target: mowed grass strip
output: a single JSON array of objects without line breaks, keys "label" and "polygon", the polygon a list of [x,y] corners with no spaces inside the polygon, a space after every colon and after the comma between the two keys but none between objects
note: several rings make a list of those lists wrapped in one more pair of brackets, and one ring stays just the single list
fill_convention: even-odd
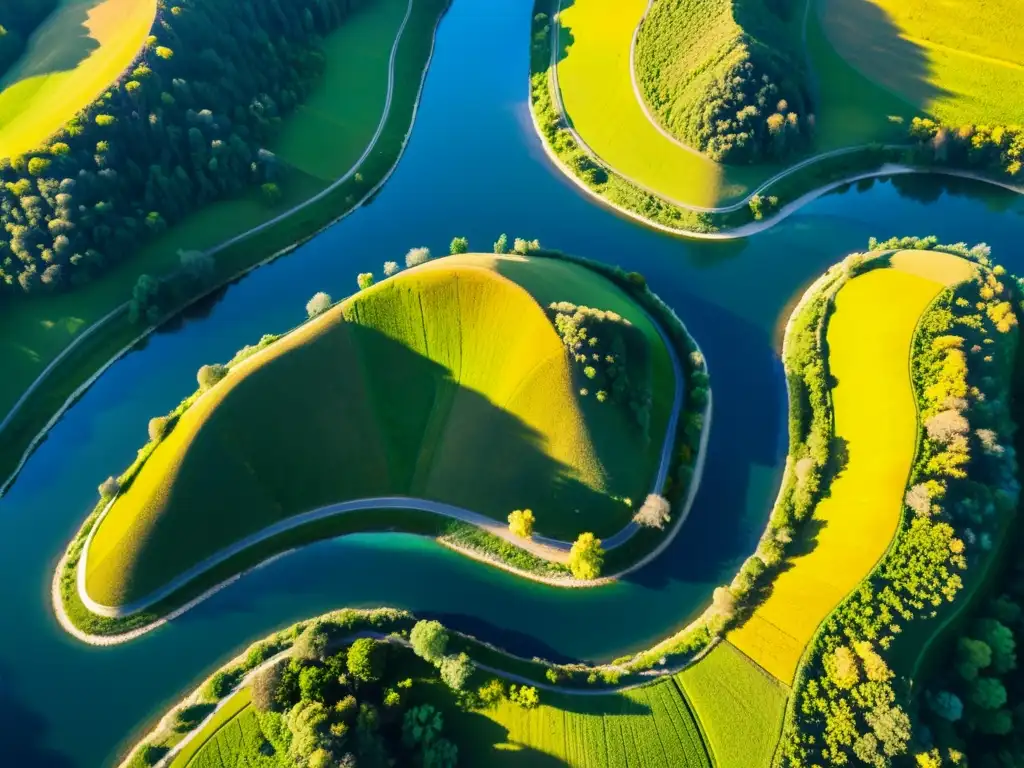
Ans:
[{"label": "mowed grass strip", "polygon": [[1018,124],[1024,120],[1024,26],[1020,22],[1021,5],[1017,0],[994,0],[969,6],[948,0],[821,0],[824,24],[830,42],[841,55],[863,73],[921,109],[948,123]]},{"label": "mowed grass strip", "polygon": [[781,730],[789,690],[760,668],[728,642],[723,640],[705,657],[674,677],[677,683],[682,688],[706,738],[717,768],[769,768]]},{"label": "mowed grass strip", "polygon": [[853,278],[837,294],[835,310],[828,323],[827,340],[830,372],[838,383],[832,391],[836,437],[845,447],[849,462],[832,483],[828,496],[816,507],[810,527],[813,537],[774,581],[769,597],[756,609],[750,620],[727,636],[734,645],[779,680],[790,685],[804,647],[827,614],[866,577],[888,547],[901,519],[904,492],[917,441],[917,415],[909,371],[909,353],[918,318],[945,286],[968,278],[973,268],[968,262],[950,254],[910,251],[893,255],[891,268],[876,269]]},{"label": "mowed grass strip", "polygon": [[[93,599],[111,606],[141,598],[216,552],[287,517],[344,500],[406,494],[442,501],[485,514],[503,524],[512,508],[533,508],[539,533],[569,540],[585,529],[605,536],[625,524],[633,512],[613,497],[643,498],[655,473],[665,423],[653,424],[648,439],[613,401],[581,407],[575,375],[553,324],[530,291],[500,273],[500,266],[522,257],[471,256],[443,259],[406,272],[359,293],[239,365],[183,415],[100,524],[88,552],[87,590]],[[576,300],[611,300],[626,308],[626,295],[587,268],[546,259],[530,259],[530,272],[554,294],[565,287]],[[648,377],[655,383],[656,412],[667,416],[674,390],[673,376],[654,378],[652,371],[630,371],[631,378]],[[667,354],[659,337],[648,360]],[[643,313],[634,305],[627,314],[641,322]]]},{"label": "mowed grass strip", "polygon": [[[251,719],[255,724],[255,717],[251,710],[251,690],[247,686],[230,696],[210,720],[174,757],[168,768],[184,768],[194,766],[215,764],[204,758],[205,752],[218,753],[222,744],[229,744],[237,739],[238,734],[252,730],[247,725],[240,722],[245,714],[249,714]],[[228,734],[229,729],[234,733]]]},{"label": "mowed grass strip", "polygon": [[647,6],[647,0],[576,0],[571,5],[566,1],[559,17],[561,28],[558,81],[567,114],[574,127],[598,156],[617,171],[658,193],[687,204],[712,207],[725,198],[741,196],[747,187],[741,185],[727,186],[723,180],[723,169],[708,158],[685,150],[660,133],[646,118],[633,90],[630,69],[630,49],[634,32]]},{"label": "mowed grass strip", "polygon": [[621,693],[596,696],[576,696],[542,692],[542,706],[530,711],[504,700],[497,708],[479,713],[498,726],[497,732],[505,737],[495,737],[495,728],[477,727],[458,733],[460,757],[468,765],[561,765],[591,768],[616,768],[620,766],[640,766],[656,768],[710,768],[713,764],[708,754],[692,712],[674,681],[669,679]]},{"label": "mowed grass strip", "polygon": [[40,146],[68,120],[88,105],[110,85],[132,61],[150,33],[156,14],[156,0],[63,0],[32,37],[25,53],[0,81],[0,157],[9,157],[27,152]]}]

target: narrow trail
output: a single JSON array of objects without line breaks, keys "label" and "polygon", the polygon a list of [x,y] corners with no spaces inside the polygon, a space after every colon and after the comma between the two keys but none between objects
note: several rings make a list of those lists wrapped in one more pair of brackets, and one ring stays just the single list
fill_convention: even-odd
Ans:
[{"label": "narrow trail", "polygon": [[[104,605],[90,598],[86,586],[89,552],[93,538],[118,497],[113,498],[101,512],[86,538],[76,573],[77,591],[82,602],[92,613],[109,618],[122,618],[140,613],[167,598],[209,570],[252,547],[285,533],[315,522],[349,513],[374,509],[413,510],[431,513],[470,524],[513,544],[548,562],[566,564],[572,542],[539,536],[523,539],[512,534],[507,526],[480,513],[435,500],[396,495],[342,501],[287,518],[241,539],[204,559],[145,597],[118,607]],[[674,379],[672,410],[667,421],[659,462],[653,483],[652,493],[660,493],[667,482],[680,415],[685,404],[685,373],[680,359],[667,334],[658,322],[648,314],[670,357]],[[621,546],[631,539],[641,527],[631,520],[616,533],[602,542],[606,551]],[[665,541],[670,542],[687,515],[692,501],[692,492]],[[266,350],[241,361],[237,367],[241,369],[255,366]],[[710,419],[706,417],[698,461],[702,461],[707,434],[710,430]],[[664,549],[664,543],[633,567],[638,567]],[[621,574],[591,580],[596,584],[606,583]],[[547,583],[557,584],[565,579],[534,577]],[[699,474],[695,471],[691,491],[699,484]],[[578,582],[576,586],[590,583]]]},{"label": "narrow trail", "polygon": [[[390,52],[387,90],[383,112],[375,132],[363,153],[347,172],[314,196],[298,204],[269,220],[231,238],[206,251],[206,255],[214,256],[229,247],[263,231],[327,197],[354,176],[373,151],[383,132],[390,114],[395,84],[395,65],[399,46],[411,14],[415,0],[408,0],[406,13],[398,30]],[[127,311],[130,302],[126,301],[92,324],[72,340],[42,371],[11,408],[0,423],[0,436],[28,399],[44,382],[52,372],[81,345],[118,315]],[[0,498],[4,495],[37,445],[65,411],[95,380],[105,370],[106,365],[74,392],[42,430],[37,434],[24,453],[19,464],[0,486]],[[269,259],[247,268],[211,288],[208,294],[277,256],[273,254]],[[148,328],[120,353],[108,362],[108,366],[167,319],[163,318],[159,323]],[[377,184],[362,200],[350,208],[349,212],[358,209],[364,201],[376,193],[381,184]],[[178,309],[170,316],[175,316],[182,310]],[[424,79],[428,67],[424,66]],[[412,122],[415,123],[415,108]]]}]

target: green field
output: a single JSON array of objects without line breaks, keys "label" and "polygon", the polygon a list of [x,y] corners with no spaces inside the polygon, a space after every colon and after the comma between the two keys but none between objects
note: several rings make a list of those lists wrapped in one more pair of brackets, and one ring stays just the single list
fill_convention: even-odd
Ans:
[{"label": "green field", "polygon": [[[178,752],[170,763],[169,768],[179,768],[220,765],[216,760],[221,753],[220,749],[222,745],[231,748],[233,754],[244,755],[247,751],[258,755],[259,740],[253,737],[259,732],[255,716],[250,705],[251,691],[247,686],[229,697],[205,726]],[[232,761],[226,765],[238,765]]]},{"label": "green field", "polygon": [[770,765],[781,730],[789,690],[726,641],[722,641],[705,657],[676,676],[703,731],[717,768],[766,768]]},{"label": "green field", "polygon": [[743,196],[757,181],[771,174],[764,169],[726,168],[697,153],[686,150],[659,132],[646,117],[632,89],[629,52],[634,31],[647,5],[647,0],[576,0],[573,4],[564,3],[559,18],[561,26],[560,53],[557,67],[558,81],[566,111],[574,127],[597,155],[617,171],[655,192],[684,203],[702,206],[714,205]]},{"label": "green field", "polygon": [[25,53],[0,81],[0,157],[9,157],[25,153],[40,146],[68,120],[87,106],[108,87],[132,61],[149,35],[156,12],[157,0],[61,0],[57,8],[34,34]]},{"label": "green field", "polygon": [[834,49],[861,73],[924,112],[950,124],[1020,124],[1024,119],[1024,27],[1020,22],[1021,5],[1015,0],[993,0],[968,6],[958,2],[926,0],[820,0],[825,32]]},{"label": "green field", "polygon": [[730,633],[729,641],[782,682],[790,684],[806,645],[823,619],[865,578],[886,551],[903,517],[903,498],[918,439],[918,418],[908,361],[919,317],[946,286],[969,278],[974,265],[956,256],[932,251],[904,251],[891,257],[892,268],[876,269],[856,277],[840,289],[827,330],[829,371],[837,383],[832,392],[836,437],[845,447],[847,462],[814,512],[816,524],[813,545],[799,551],[773,582],[771,592],[745,624]]},{"label": "green field", "polygon": [[[587,268],[559,260],[467,255],[434,261],[359,293],[244,362],[192,406],[157,448],[99,526],[89,551],[87,587],[92,598],[112,606],[142,597],[209,555],[286,517],[342,500],[401,494],[443,501],[504,521],[511,509],[533,508],[539,533],[569,540],[586,529],[605,536],[627,523],[633,511],[614,497],[640,500],[650,490],[673,397],[671,360],[653,323],[620,289]],[[562,300],[617,312],[633,324],[622,329],[623,348],[614,354],[625,364],[633,388],[654,394],[647,435],[625,403],[580,394],[588,380],[571,360],[544,306]],[[611,338],[618,332],[613,326],[595,326]]]},{"label": "green field", "polygon": [[499,728],[477,724],[458,730],[461,765],[500,766],[512,765],[601,767],[640,766],[647,768],[710,768],[713,764],[693,714],[675,681],[668,679],[622,693],[596,696],[576,696],[543,692],[541,706],[530,711],[503,700],[496,709],[479,712]]}]

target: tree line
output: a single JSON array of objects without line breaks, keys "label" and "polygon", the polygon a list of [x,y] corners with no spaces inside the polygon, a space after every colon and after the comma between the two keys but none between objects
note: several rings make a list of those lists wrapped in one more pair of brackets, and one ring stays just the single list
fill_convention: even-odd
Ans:
[{"label": "tree line", "polygon": [[161,0],[151,34],[132,67],[97,100],[36,151],[0,161],[0,293],[65,290],[92,280],[119,262],[131,257],[143,244],[204,205],[261,185],[269,198],[276,199],[282,170],[274,154],[266,149],[281,128],[282,118],[303,102],[326,67],[320,43],[363,0],[182,0],[172,6]]}]

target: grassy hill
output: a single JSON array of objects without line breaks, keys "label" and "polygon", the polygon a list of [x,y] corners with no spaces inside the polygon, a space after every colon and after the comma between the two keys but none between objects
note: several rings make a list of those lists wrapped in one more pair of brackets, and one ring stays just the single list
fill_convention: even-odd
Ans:
[{"label": "grassy hill", "polygon": [[970,5],[967,13],[963,4],[925,0],[820,0],[821,19],[828,39],[838,53],[864,75],[919,109],[949,124],[1018,124],[1024,121],[1024,26],[1020,22],[1021,4],[1015,0],[994,0]]},{"label": "grassy hill", "polygon": [[[789,151],[802,149],[808,140],[807,115],[812,112],[799,32],[801,14],[796,0],[655,0],[636,42],[636,71],[643,97],[664,127],[676,137],[708,154],[713,160],[744,163],[784,157]],[[792,120],[774,134],[769,131],[768,120],[775,113]]]},{"label": "grassy hill", "polygon": [[[400,494],[442,501],[489,515],[502,523],[513,508],[533,508],[539,533],[569,540],[586,529],[603,536],[621,527],[633,513],[618,497],[639,501],[650,490],[671,405],[674,384],[670,358],[653,323],[620,289],[585,267],[552,259],[465,255],[431,262],[358,293],[231,369],[227,377],[194,402],[156,449],[98,527],[89,552],[87,588],[91,598],[112,606],[140,598],[213,553],[288,516],[344,500]],[[559,300],[615,312],[629,322],[586,322],[602,359],[581,364],[569,358],[548,305]],[[594,385],[605,377],[604,355],[615,355],[629,381],[629,398],[609,394],[601,403]],[[651,404],[638,415],[629,403],[643,399],[648,392]],[[592,381],[585,367],[598,368]]]},{"label": "grassy hill", "polygon": [[156,13],[156,0],[62,0],[57,8],[32,36],[22,57],[0,81],[0,157],[11,157],[36,148],[105,90],[133,60],[149,35]]},{"label": "grassy hill", "polygon": [[955,255],[926,251],[905,251],[892,256],[890,268],[876,269],[855,277],[839,291],[827,331],[829,370],[837,383],[832,392],[836,437],[843,442],[848,457],[844,468],[831,485],[829,495],[816,506],[813,518],[813,540],[773,582],[770,594],[745,624],[730,633],[729,640],[740,650],[781,681],[790,684],[803,650],[820,623],[867,575],[887,549],[902,518],[904,493],[917,444],[918,419],[908,362],[918,318],[945,287],[968,278],[974,266]]}]

